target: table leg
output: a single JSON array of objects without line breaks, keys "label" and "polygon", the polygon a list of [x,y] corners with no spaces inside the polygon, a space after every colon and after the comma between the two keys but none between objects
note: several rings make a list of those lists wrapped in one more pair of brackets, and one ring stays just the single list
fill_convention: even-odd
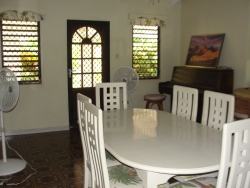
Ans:
[{"label": "table leg", "polygon": [[162,184],[166,184],[168,186],[170,185],[167,182],[170,178],[174,176],[174,175],[169,174],[165,174],[153,172],[141,170],[139,169],[135,169],[140,179],[142,180],[144,188],[157,188],[158,185]]}]

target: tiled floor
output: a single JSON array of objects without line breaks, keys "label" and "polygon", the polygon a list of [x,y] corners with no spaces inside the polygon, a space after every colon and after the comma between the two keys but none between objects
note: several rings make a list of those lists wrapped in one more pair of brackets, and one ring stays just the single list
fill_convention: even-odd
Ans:
[{"label": "tiled floor", "polygon": [[[36,174],[33,175],[21,184],[13,186],[8,184],[18,183],[23,181],[31,174],[35,171],[30,168],[30,166],[26,166],[26,168],[20,172],[8,177],[0,177],[2,183],[4,178],[11,178],[7,182],[8,188],[14,187],[27,188],[83,188],[83,156],[80,136],[78,130],[74,129],[75,130],[45,133],[22,135],[17,135],[9,137],[6,137],[10,146],[14,149],[36,170]],[[7,158],[18,158],[18,156],[6,146],[7,150]],[[0,155],[2,159],[2,146],[1,148]]]},{"label": "tiled floor", "polygon": [[[32,169],[28,164],[25,169],[11,176],[5,177],[0,177],[0,187],[6,187],[2,185],[3,179],[7,178],[7,188],[83,188],[84,175],[83,158],[82,148],[80,134],[77,129],[72,129],[69,131],[63,131],[44,133],[22,135],[18,135],[6,137],[10,146],[18,152],[32,167]],[[7,147],[7,158],[18,158],[18,155]],[[27,179],[26,178],[34,172],[33,167],[36,171],[36,173]],[[0,147],[0,160],[2,157],[2,147]],[[16,185],[11,185],[22,182],[24,183]]]}]

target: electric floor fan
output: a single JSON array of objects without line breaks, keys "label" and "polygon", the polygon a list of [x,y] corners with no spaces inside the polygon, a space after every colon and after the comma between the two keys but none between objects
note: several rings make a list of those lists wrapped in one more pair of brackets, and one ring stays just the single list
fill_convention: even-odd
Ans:
[{"label": "electric floor fan", "polygon": [[0,160],[0,176],[5,176],[13,174],[22,170],[26,167],[26,162],[20,159],[7,159],[6,148],[5,132],[3,116],[3,112],[8,112],[12,110],[15,106],[18,100],[19,96],[19,85],[15,75],[14,74],[10,69],[4,68],[0,68],[0,115],[1,131],[2,149],[3,159]]}]

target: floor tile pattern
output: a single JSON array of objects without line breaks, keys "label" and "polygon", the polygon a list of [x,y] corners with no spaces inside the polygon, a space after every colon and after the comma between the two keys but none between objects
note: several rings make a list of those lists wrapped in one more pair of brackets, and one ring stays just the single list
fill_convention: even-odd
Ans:
[{"label": "floor tile pattern", "polygon": [[[20,172],[16,173],[11,176],[4,177],[0,177],[0,187],[15,188],[83,188],[84,174],[83,155],[80,134],[78,129],[72,129],[68,131],[61,131],[53,132],[22,135],[6,136],[6,139],[11,147],[17,151],[21,155],[24,160],[32,166],[27,165],[25,169]],[[19,158],[17,154],[11,150],[6,145],[7,153],[7,158]],[[10,179],[6,181],[7,186],[2,186],[3,179]],[[35,171],[31,169],[34,168],[37,173],[25,179]],[[2,146],[0,152],[0,160],[2,157]],[[18,184],[19,185],[13,185],[11,184]]]},{"label": "floor tile pattern", "polygon": [[[83,157],[81,141],[79,131],[75,129],[68,131],[63,131],[44,133],[22,135],[6,136],[6,139],[11,147],[17,151],[32,167],[28,166],[22,171],[7,177],[0,177],[0,183],[7,178],[11,178],[6,182],[9,188],[72,188],[83,188],[83,182],[84,173],[83,164]],[[7,147],[7,158],[18,158],[18,155]],[[36,171],[36,173],[19,185],[10,185],[21,182],[34,172],[33,167]],[[2,159],[2,148],[1,146],[0,155]]]}]

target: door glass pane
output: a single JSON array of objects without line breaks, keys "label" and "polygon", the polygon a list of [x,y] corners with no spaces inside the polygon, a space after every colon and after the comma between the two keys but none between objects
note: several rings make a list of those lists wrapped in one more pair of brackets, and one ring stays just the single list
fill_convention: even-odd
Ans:
[{"label": "door glass pane", "polygon": [[92,48],[91,50],[92,45],[85,44],[83,45],[82,46],[82,54],[83,52],[82,57],[85,58],[91,58],[92,56]]},{"label": "door glass pane", "polygon": [[81,43],[82,39],[79,35],[78,33],[74,33],[72,40],[73,43]]},{"label": "door glass pane", "polygon": [[73,74],[72,77],[73,88],[81,88],[82,87],[81,80],[81,74]]},{"label": "door glass pane", "polygon": [[94,86],[92,87],[95,87],[96,83],[102,83],[102,74],[93,74],[93,78],[94,84],[93,82]]},{"label": "door glass pane", "polygon": [[77,33],[79,33],[79,34],[83,39],[86,38],[86,27],[83,27],[79,29],[78,28]]},{"label": "door glass pane", "polygon": [[93,35],[96,34],[96,30],[94,28],[88,27],[88,36],[86,37],[91,38],[92,38]]},{"label": "door glass pane", "polygon": [[92,38],[92,42],[95,43],[101,43],[101,37],[99,33],[97,34]]},{"label": "door glass pane", "polygon": [[83,60],[83,73],[91,73],[92,71],[92,61],[90,60]]},{"label": "door glass pane", "polygon": [[73,59],[72,62],[72,72],[75,73],[81,73],[81,63],[80,59]]},{"label": "door glass pane", "polygon": [[101,59],[94,59],[93,62],[93,71],[96,72],[102,72],[102,68]]},{"label": "door glass pane", "polygon": [[83,74],[83,87],[92,87],[92,81],[91,83],[92,77],[92,75],[90,74]]},{"label": "door glass pane", "polygon": [[73,44],[72,47],[72,58],[81,58],[81,45],[79,44]]},{"label": "door glass pane", "polygon": [[101,45],[93,45],[93,57],[96,58],[100,58],[102,56]]}]

